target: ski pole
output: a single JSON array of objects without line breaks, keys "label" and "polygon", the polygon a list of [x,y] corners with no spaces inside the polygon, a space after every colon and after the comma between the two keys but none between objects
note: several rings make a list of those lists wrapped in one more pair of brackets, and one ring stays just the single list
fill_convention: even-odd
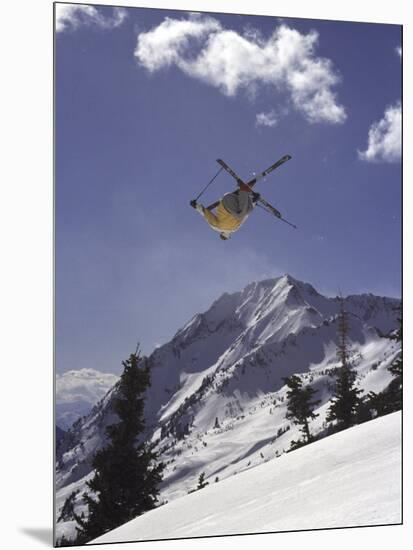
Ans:
[{"label": "ski pole", "polygon": [[197,201],[206,190],[212,183],[214,180],[219,174],[223,169],[223,167],[222,166],[214,176],[204,188],[194,200]]},{"label": "ski pole", "polygon": [[297,229],[297,226],[283,218],[280,218],[280,220],[291,226],[296,229]]}]

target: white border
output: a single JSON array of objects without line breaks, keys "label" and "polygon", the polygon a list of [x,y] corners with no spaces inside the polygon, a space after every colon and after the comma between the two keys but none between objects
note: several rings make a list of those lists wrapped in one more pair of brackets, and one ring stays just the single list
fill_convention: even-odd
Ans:
[{"label": "white border", "polygon": [[[52,0],[20,0],[5,2],[2,8],[2,98],[0,103],[2,111],[2,190],[0,206],[1,261],[2,357],[2,393],[1,468],[3,476],[2,493],[2,530],[0,542],[8,550],[23,548],[28,550],[51,545],[52,505],[52,241]],[[404,24],[404,151],[412,151],[410,126],[412,107],[406,98],[412,98],[411,73],[408,68],[412,50],[411,27],[413,23],[406,0],[329,2],[322,0],[291,0],[275,3],[264,0],[175,0],[130,1],[125,0],[120,5],[130,6],[271,15]],[[405,526],[372,528],[146,543],[142,548],[175,550],[179,548],[202,549],[235,549],[259,546],[263,550],[282,545],[321,549],[360,547],[383,549],[394,547],[404,548],[403,538],[412,537],[411,527]],[[410,159],[404,155],[405,192],[404,197],[405,248],[404,255],[404,273],[405,331],[410,334],[409,312],[413,309],[408,281],[412,279],[411,257],[407,249],[412,176]],[[410,494],[407,488],[411,483],[410,468],[405,468],[405,522],[411,513]],[[410,377],[407,369],[405,377],[405,435],[407,429]],[[141,548],[135,544],[118,544],[103,547],[130,549]],[[412,464],[409,441],[405,445],[405,464]],[[405,365],[411,357],[406,336]]]}]

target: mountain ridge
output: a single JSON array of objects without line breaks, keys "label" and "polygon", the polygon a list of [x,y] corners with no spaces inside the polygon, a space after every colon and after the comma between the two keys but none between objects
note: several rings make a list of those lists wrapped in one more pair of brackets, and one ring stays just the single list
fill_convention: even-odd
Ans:
[{"label": "mountain ridge", "polygon": [[[285,389],[281,378],[299,372],[317,388],[322,401],[319,412],[320,416],[311,426],[314,431],[321,431],[331,393],[329,371],[337,366],[336,350],[337,326],[340,299],[322,296],[311,284],[298,281],[289,275],[252,283],[232,294],[224,293],[205,312],[194,315],[175,335],[170,341],[156,349],[149,357],[152,383],[147,393],[145,412],[147,429],[145,437],[153,441],[167,465],[161,494],[166,501],[188,492],[202,468],[212,477],[217,472],[226,477],[262,461],[261,455],[285,452],[292,437],[297,437],[297,429],[285,421]],[[352,358],[361,384],[368,390],[382,389],[391,379],[386,369],[399,351],[395,343],[379,336],[396,327],[398,299],[368,295],[343,297],[344,306],[349,314],[349,338]],[[109,407],[115,391],[113,387],[90,414],[72,430],[61,445],[56,479],[61,496],[58,500],[58,508],[69,487],[82,486],[91,469],[90,463],[93,452],[105,443],[104,427],[117,420]]]}]

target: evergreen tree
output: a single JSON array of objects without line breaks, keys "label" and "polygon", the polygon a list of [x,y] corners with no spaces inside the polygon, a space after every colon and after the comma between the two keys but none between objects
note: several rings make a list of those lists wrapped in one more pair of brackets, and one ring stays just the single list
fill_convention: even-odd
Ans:
[{"label": "evergreen tree", "polygon": [[337,355],[341,364],[336,373],[337,378],[334,396],[327,414],[327,421],[337,421],[337,425],[338,429],[345,429],[357,423],[357,416],[361,401],[359,394],[363,393],[356,385],[356,374],[351,366],[349,358],[348,335],[348,328],[347,315],[344,309],[343,299],[341,297],[341,305],[338,320],[338,336]]},{"label": "evergreen tree", "polygon": [[113,401],[113,409],[120,421],[106,428],[109,444],[95,453],[92,465],[95,471],[94,476],[87,484],[92,493],[84,493],[83,499],[88,508],[88,515],[86,519],[75,514],[75,519],[79,525],[77,543],[83,544],[155,507],[158,494],[158,485],[162,479],[163,463],[156,463],[158,456],[153,452],[153,447],[145,443],[138,443],[138,438],[144,429],[144,394],[150,383],[149,368],[139,356],[138,351],[122,363],[124,370],[117,387],[117,394]]},{"label": "evergreen tree", "polygon": [[[397,411],[402,409],[402,390],[403,368],[403,361],[402,354],[400,354],[387,369],[393,376],[393,378],[385,390],[377,394],[371,391],[368,395],[370,407],[376,410],[378,416]],[[402,321],[400,317],[398,320],[399,326],[396,330],[386,337],[398,342],[402,342]]]},{"label": "evergreen tree", "polygon": [[201,489],[205,487],[209,484],[209,482],[205,482],[205,472],[202,472],[199,477],[198,482],[197,490]]},{"label": "evergreen tree", "polygon": [[56,522],[69,521],[74,519],[74,505],[76,497],[77,493],[78,495],[79,490],[75,490],[77,491],[74,491],[69,495],[65,501],[63,506],[59,517]]},{"label": "evergreen tree", "polygon": [[56,547],[63,547],[72,546],[76,544],[77,543],[73,540],[66,538],[63,534],[61,538],[56,540]]},{"label": "evergreen tree", "polygon": [[[309,420],[314,419],[319,415],[313,412],[315,407],[321,402],[319,400],[311,401],[316,391],[310,386],[303,387],[303,381],[299,376],[295,375],[283,379],[284,383],[288,386],[289,390],[287,393],[287,397],[288,398],[286,419],[293,419],[294,424],[301,426],[301,430],[305,438],[305,443],[310,443],[314,440],[309,428]],[[298,446],[300,442],[294,442],[293,447]]]},{"label": "evergreen tree", "polygon": [[[388,388],[389,400],[392,405],[393,411],[400,410],[402,409],[402,397],[403,375],[403,356],[402,352],[393,362],[391,366],[387,369],[394,377]],[[389,337],[397,342],[402,343],[402,318],[398,318],[399,326]],[[398,308],[400,312],[401,314],[401,308]]]}]

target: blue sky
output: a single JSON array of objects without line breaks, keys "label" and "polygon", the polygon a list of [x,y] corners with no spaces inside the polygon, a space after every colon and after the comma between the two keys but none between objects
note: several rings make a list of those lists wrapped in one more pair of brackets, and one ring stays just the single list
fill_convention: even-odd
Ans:
[{"label": "blue sky", "polygon": [[[146,353],[168,340],[195,313],[206,309],[224,291],[236,291],[253,280],[289,273],[328,294],[369,292],[400,297],[401,259],[401,173],[400,150],[401,34],[400,26],[216,14],[200,15],[152,9],[69,6],[57,5],[56,34],[56,271],[57,371],[87,367],[117,373],[139,338]],[[296,231],[257,209],[229,242],[222,242],[188,203],[219,169],[214,159],[222,157],[243,177],[248,178],[288,152],[294,158],[259,184],[259,191],[299,227]],[[207,204],[234,187],[232,179],[223,172],[201,200]]]}]

